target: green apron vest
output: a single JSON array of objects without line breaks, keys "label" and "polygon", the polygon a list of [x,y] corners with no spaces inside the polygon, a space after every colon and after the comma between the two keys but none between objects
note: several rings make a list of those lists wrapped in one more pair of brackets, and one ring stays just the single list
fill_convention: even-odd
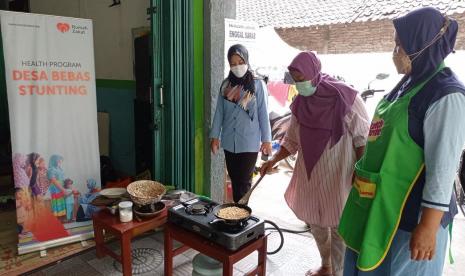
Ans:
[{"label": "green apron vest", "polygon": [[371,125],[364,155],[355,165],[355,176],[353,186],[342,214],[339,226],[339,233],[348,247],[359,254],[357,264],[358,270],[369,271],[378,267],[385,258],[398,227],[403,209],[411,190],[419,177],[424,167],[424,153],[422,148],[410,137],[408,129],[408,108],[411,100],[435,74],[444,68],[443,63],[434,74],[426,80],[410,89],[401,97],[392,102],[382,99],[377,107]]}]

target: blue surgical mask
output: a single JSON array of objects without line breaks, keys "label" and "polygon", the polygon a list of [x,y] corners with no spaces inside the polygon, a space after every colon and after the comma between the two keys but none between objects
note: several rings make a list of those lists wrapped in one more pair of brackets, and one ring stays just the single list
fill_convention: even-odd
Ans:
[{"label": "blue surgical mask", "polygon": [[314,94],[316,90],[316,87],[312,85],[311,81],[304,81],[300,82],[297,82],[295,83],[297,91],[298,91],[299,95],[301,95],[305,97],[310,96]]}]

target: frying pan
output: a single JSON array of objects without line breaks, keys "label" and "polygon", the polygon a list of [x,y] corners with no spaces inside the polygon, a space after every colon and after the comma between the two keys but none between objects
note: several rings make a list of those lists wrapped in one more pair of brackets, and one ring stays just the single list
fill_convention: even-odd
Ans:
[{"label": "frying pan", "polygon": [[[237,226],[241,224],[242,222],[246,221],[250,218],[252,211],[250,207],[246,205],[235,203],[227,203],[219,205],[218,205],[213,209],[213,213],[217,218],[210,222],[208,223],[213,224],[215,224],[219,222],[221,222],[227,225],[233,226]],[[218,216],[219,211],[223,209],[230,207],[236,207],[247,210],[249,214],[249,215],[243,218],[237,219],[225,219]]]},{"label": "frying pan", "polygon": [[[250,217],[252,213],[252,209],[248,206],[247,205],[251,194],[261,181],[265,175],[262,175],[249,191],[240,199],[238,203],[228,203],[219,205],[214,208],[213,211],[214,214],[217,218],[210,222],[210,224],[214,224],[220,222],[230,226],[239,226],[243,221],[247,221]],[[248,216],[240,219],[225,219],[218,216],[218,214],[221,209],[227,208],[230,207],[236,207],[247,210],[249,214]]]}]

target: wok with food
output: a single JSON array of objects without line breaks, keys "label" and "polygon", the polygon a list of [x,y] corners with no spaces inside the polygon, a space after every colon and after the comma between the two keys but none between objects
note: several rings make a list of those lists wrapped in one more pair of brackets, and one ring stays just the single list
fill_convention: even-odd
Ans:
[{"label": "wok with food", "polygon": [[216,206],[213,210],[213,214],[218,218],[209,223],[213,223],[212,224],[216,223],[221,222],[232,225],[236,225],[248,220],[252,212],[251,208],[246,205],[235,203],[227,203]]}]

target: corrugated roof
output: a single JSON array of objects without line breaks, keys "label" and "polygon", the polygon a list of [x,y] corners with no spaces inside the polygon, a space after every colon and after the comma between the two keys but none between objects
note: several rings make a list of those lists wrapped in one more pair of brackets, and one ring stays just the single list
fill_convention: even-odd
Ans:
[{"label": "corrugated roof", "polygon": [[372,21],[382,19],[392,19],[405,14],[417,8],[430,6],[436,8],[445,14],[450,15],[465,12],[465,1],[461,0],[424,0],[420,1],[414,0],[383,1],[379,0],[368,0],[365,5],[361,8],[361,12],[357,16],[355,21],[360,22],[372,20]]},{"label": "corrugated roof", "polygon": [[465,0],[386,0],[276,0],[236,0],[236,15],[238,19],[257,22],[261,26],[271,26],[279,28],[304,27],[345,23],[372,21],[386,19],[392,19],[407,13],[416,8],[430,6],[437,8],[442,12],[449,15],[465,12]]}]

